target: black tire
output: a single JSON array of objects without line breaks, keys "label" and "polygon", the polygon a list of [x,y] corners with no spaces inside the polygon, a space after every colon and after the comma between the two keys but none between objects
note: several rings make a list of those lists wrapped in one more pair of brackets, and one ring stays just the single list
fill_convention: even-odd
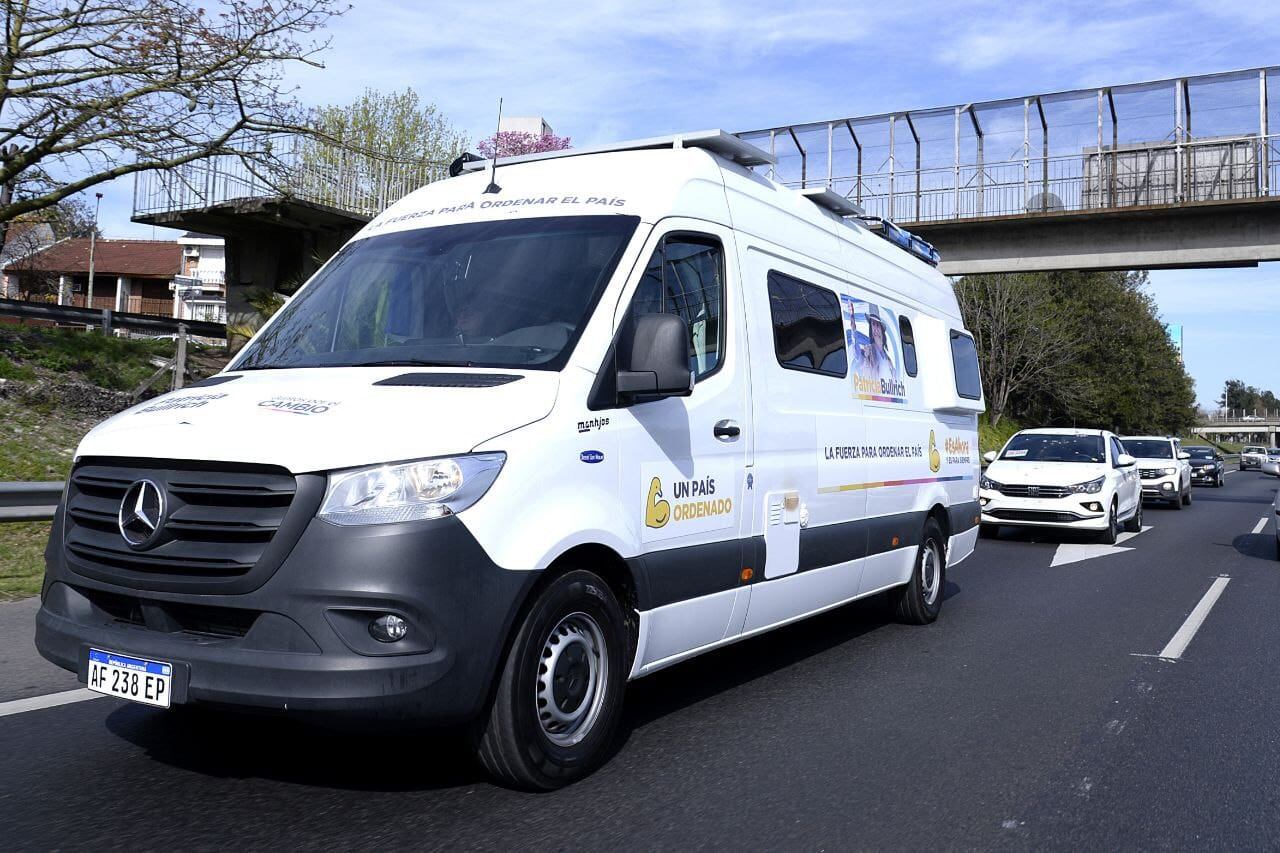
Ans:
[{"label": "black tire", "polygon": [[1184,503],[1181,497],[1177,497],[1170,501],[1172,508],[1180,511],[1183,507]]},{"label": "black tire", "polygon": [[1139,500],[1133,517],[1124,523],[1124,528],[1126,532],[1137,533],[1141,532],[1143,507],[1141,500]]},{"label": "black tire", "polygon": [[1181,497],[1181,504],[1187,506],[1191,505],[1193,499],[1190,486],[1189,485]]},{"label": "black tire", "polygon": [[998,538],[1000,526],[993,524],[984,523],[979,525],[979,537],[985,539],[994,539]]},{"label": "black tire", "polygon": [[1216,487],[1221,488],[1225,486],[1225,472],[1220,472],[1217,477],[1216,482]]},{"label": "black tire", "polygon": [[1118,503],[1114,499],[1110,508],[1107,527],[1099,535],[1099,540],[1102,544],[1111,545],[1115,545],[1118,534]]},{"label": "black tire", "polygon": [[[628,664],[625,617],[615,596],[599,575],[576,569],[554,580],[533,600],[507,654],[488,713],[477,724],[474,737],[476,757],[487,772],[499,782],[525,790],[544,791],[562,787],[588,774],[606,755],[619,719]],[[555,719],[548,707],[560,712],[561,720]],[[577,715],[576,722],[566,723],[563,719]],[[545,662],[554,658],[550,673]]]},{"label": "black tire", "polygon": [[1280,531],[1279,529],[1275,537],[1276,547],[1276,559],[1280,562]]},{"label": "black tire", "polygon": [[913,567],[911,581],[893,591],[892,596],[896,619],[903,623],[921,625],[935,621],[941,609],[945,587],[946,565],[946,539],[938,522],[931,517],[925,522]]}]

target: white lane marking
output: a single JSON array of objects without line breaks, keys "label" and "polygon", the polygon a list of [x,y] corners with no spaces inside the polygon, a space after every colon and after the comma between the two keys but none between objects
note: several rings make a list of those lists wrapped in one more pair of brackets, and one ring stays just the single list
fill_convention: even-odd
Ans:
[{"label": "white lane marking", "polygon": [[1125,542],[1151,529],[1150,525],[1144,525],[1140,532],[1131,532],[1121,533],[1117,538],[1117,547],[1098,543],[1064,543],[1059,545],[1051,562],[1051,568],[1072,563],[1093,559],[1104,556],[1135,550],[1131,547],[1118,547],[1119,543]]},{"label": "white lane marking", "polygon": [[1215,579],[1207,591],[1176,633],[1157,656],[1163,659],[1177,660],[1181,656],[1207,617],[1231,578],[1223,576]]},{"label": "white lane marking", "polygon": [[0,717],[80,702],[93,699],[104,698],[104,695],[84,688],[11,701],[0,704]]},{"label": "white lane marking", "polygon": [[1264,516],[1259,521],[1255,526],[1252,531],[1253,534],[1258,534],[1262,532],[1266,526],[1268,522],[1268,518]]}]

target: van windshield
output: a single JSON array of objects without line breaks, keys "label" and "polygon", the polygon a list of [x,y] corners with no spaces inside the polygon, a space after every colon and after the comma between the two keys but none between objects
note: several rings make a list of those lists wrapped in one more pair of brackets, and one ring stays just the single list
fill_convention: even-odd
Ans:
[{"label": "van windshield", "polygon": [[1014,436],[1005,448],[1000,458],[1006,460],[1032,462],[1062,462],[1101,463],[1106,461],[1103,439],[1100,435],[1049,434],[1042,433],[1034,434],[1022,433]]},{"label": "van windshield", "polygon": [[401,365],[498,367],[559,370],[565,364],[638,223],[638,217],[597,215],[467,223],[378,235],[351,243],[282,309],[269,328],[248,345],[233,369]]}]

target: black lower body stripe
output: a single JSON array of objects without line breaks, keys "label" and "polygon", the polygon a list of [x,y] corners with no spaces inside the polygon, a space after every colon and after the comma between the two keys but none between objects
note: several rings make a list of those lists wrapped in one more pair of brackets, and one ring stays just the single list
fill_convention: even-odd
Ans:
[{"label": "black lower body stripe", "polygon": [[[742,568],[753,568],[753,583],[764,583],[765,549],[764,536],[756,536],[651,552],[628,561],[638,581],[639,608],[647,610],[743,586]],[[922,510],[802,529],[800,533],[798,573],[919,545],[927,512]],[[948,511],[948,534],[953,536],[975,527],[980,505],[975,501],[953,506]]]}]

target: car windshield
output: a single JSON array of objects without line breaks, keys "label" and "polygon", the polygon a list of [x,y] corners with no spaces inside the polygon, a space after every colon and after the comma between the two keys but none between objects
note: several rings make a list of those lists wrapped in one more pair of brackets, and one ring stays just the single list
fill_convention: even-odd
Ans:
[{"label": "car windshield", "polygon": [[268,328],[248,345],[233,369],[408,365],[560,369],[564,365],[638,223],[638,217],[597,215],[465,223],[373,236],[348,245],[283,309]]},{"label": "car windshield", "polygon": [[1062,462],[1101,463],[1106,461],[1105,448],[1101,435],[1046,434],[1042,433],[1023,433],[1014,436],[1005,448],[1000,458],[1006,460],[1032,462]]},{"label": "car windshield", "polygon": [[1242,452],[1245,453],[1261,454],[1266,452],[1264,448],[1260,447],[1245,447]]},{"label": "car windshield", "polygon": [[1214,459],[1214,453],[1211,448],[1196,447],[1192,447],[1187,449],[1187,452],[1195,459]]},{"label": "car windshield", "polygon": [[1166,440],[1123,439],[1122,443],[1127,453],[1137,458],[1152,459],[1168,459],[1173,458],[1172,444]]},{"label": "car windshield", "polygon": [[1267,456],[1280,456],[1280,448],[1271,448],[1266,451]]}]

